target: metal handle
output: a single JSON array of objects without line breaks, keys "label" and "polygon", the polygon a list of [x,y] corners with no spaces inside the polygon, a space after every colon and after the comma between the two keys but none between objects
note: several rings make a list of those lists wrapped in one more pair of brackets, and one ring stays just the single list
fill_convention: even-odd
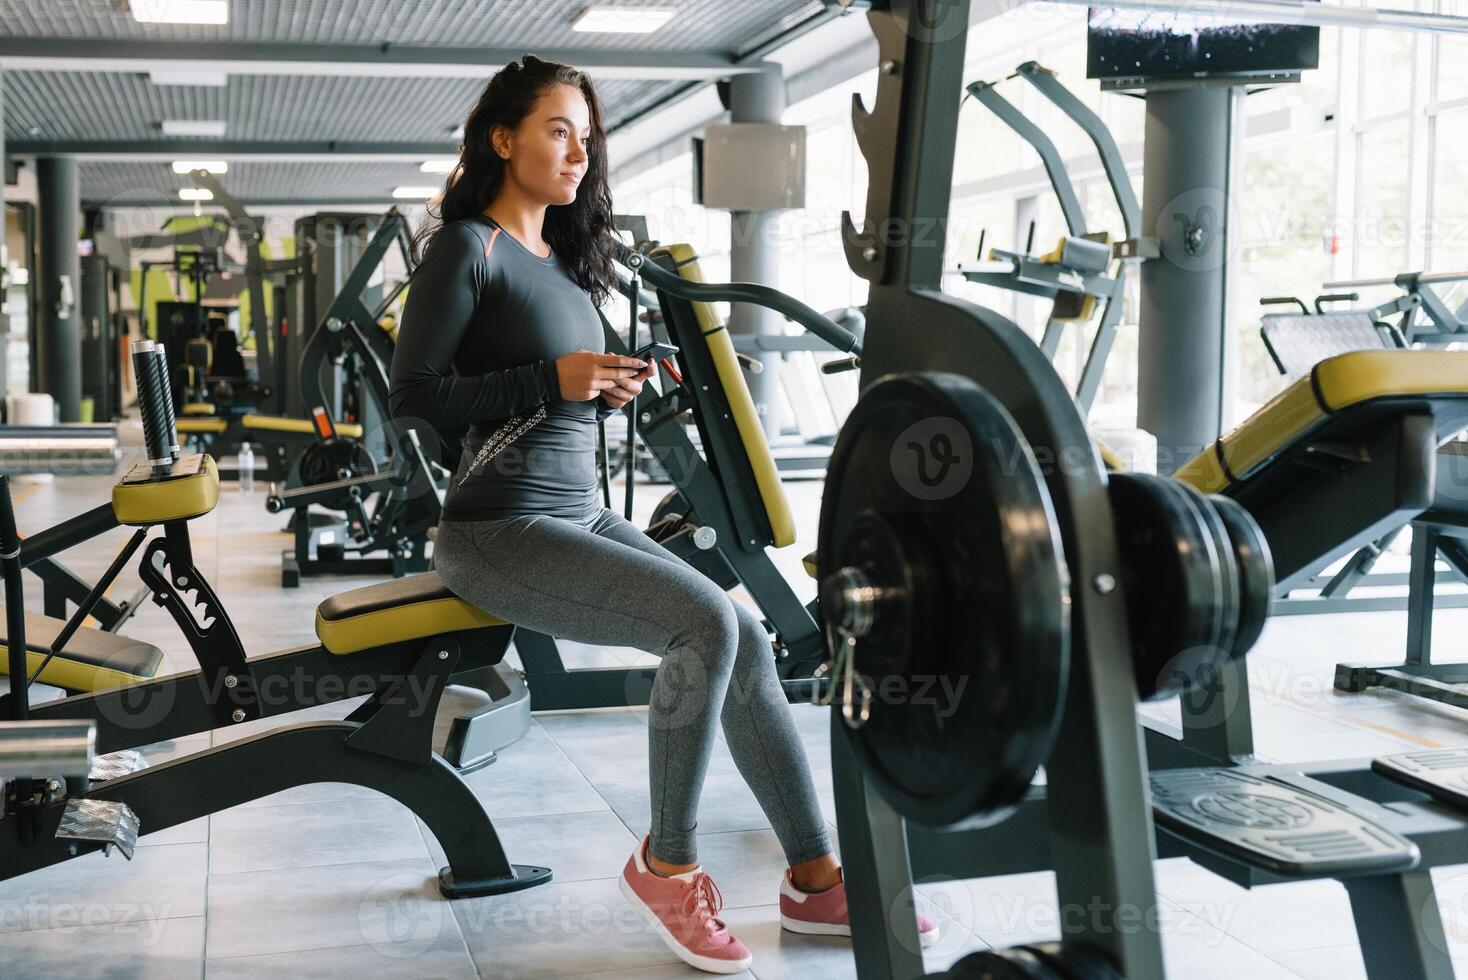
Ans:
[{"label": "metal handle", "polygon": [[59,720],[0,722],[0,779],[16,777],[51,778],[85,777],[89,774],[95,753],[96,737],[95,721]]},{"label": "metal handle", "polygon": [[798,300],[770,287],[752,283],[708,283],[692,281],[647,260],[647,256],[615,240],[613,244],[618,260],[631,269],[657,290],[694,302],[710,302],[749,303],[770,309],[798,324],[836,349],[844,352],[861,353],[861,344],[851,332]]}]

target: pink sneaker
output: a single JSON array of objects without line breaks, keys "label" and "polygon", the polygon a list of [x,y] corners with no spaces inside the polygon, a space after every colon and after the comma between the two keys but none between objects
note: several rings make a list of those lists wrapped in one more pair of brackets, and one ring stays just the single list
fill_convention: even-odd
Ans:
[{"label": "pink sneaker", "polygon": [[722,906],[722,897],[712,879],[700,869],[667,878],[656,874],[648,866],[646,856],[649,838],[644,838],[625,866],[619,884],[622,894],[641,912],[676,955],[691,966],[710,973],[731,974],[745,971],[753,961],[749,950],[729,933],[724,923],[716,917]]},{"label": "pink sneaker", "polygon": [[[814,893],[803,891],[794,885],[791,872],[787,867],[781,887],[779,902],[782,928],[799,934],[851,936],[845,885],[843,881],[823,891]],[[939,940],[940,930],[938,924],[926,916],[918,913],[917,921],[920,943],[924,948],[934,945]]]}]

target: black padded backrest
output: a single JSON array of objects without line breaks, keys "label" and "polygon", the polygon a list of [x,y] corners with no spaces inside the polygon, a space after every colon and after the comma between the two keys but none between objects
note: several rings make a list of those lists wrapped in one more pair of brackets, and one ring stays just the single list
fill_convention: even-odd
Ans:
[{"label": "black padded backrest", "polygon": [[213,337],[213,373],[218,376],[231,377],[244,377],[246,373],[244,362],[238,347],[237,336],[232,330],[224,329],[216,332]]}]

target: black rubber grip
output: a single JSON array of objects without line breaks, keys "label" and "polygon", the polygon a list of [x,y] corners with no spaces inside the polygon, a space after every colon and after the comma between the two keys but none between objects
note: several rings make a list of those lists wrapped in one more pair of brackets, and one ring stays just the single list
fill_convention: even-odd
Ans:
[{"label": "black rubber grip", "polygon": [[159,376],[162,380],[164,397],[162,402],[166,419],[166,443],[171,457],[176,459],[180,452],[177,434],[174,401],[171,386],[171,376],[167,358],[166,348],[158,346],[155,350],[160,366]]},{"label": "black rubber grip", "polygon": [[164,408],[170,396],[166,379],[163,375],[165,363],[152,349],[133,351],[134,369],[147,458],[152,462],[172,459],[168,438],[168,415]]}]

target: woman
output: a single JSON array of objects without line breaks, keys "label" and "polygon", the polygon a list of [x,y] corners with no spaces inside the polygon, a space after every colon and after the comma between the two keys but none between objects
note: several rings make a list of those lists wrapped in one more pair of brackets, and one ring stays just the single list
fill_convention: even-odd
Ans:
[{"label": "woman", "polygon": [[[849,935],[845,891],[763,625],[751,610],[598,501],[595,465],[596,423],[635,398],[656,365],[607,353],[597,310],[615,283],[611,254],[612,213],[600,104],[587,76],[569,67],[528,56],[493,76],[465,124],[461,158],[441,197],[440,222],[414,280],[391,369],[393,416],[444,427],[471,423],[461,463],[450,484],[435,547],[436,567],[452,592],[511,623],[585,643],[641,648],[662,657],[649,704],[651,829],[622,871],[621,890],[683,961],[708,972],[739,972],[750,966],[750,953],[718,920],[721,896],[696,857],[696,818],[701,788],[720,721],[734,760],[767,815],[790,864],[779,890],[782,925],[795,932]],[[936,939],[936,927],[924,918],[923,935]],[[645,597],[629,609],[627,595]]]}]

